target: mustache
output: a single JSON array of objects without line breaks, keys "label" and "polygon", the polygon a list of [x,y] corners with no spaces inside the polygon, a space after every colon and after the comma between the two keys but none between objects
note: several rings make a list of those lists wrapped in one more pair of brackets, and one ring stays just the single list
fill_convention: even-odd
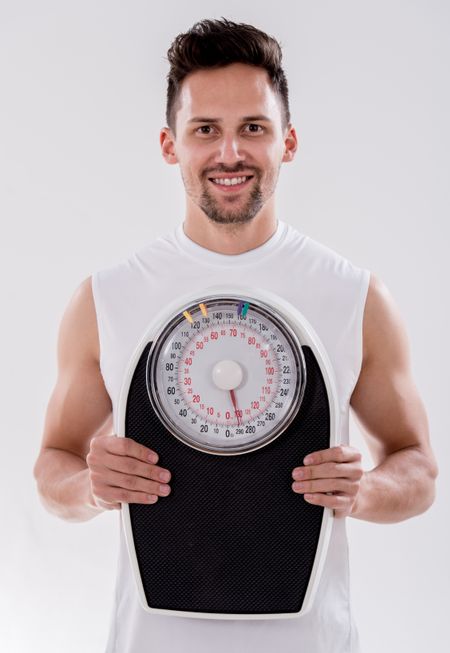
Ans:
[{"label": "mustache", "polygon": [[224,167],[217,168],[205,171],[204,176],[209,177],[214,176],[214,174],[221,174],[219,173],[228,174],[238,174],[244,172],[250,172],[255,175],[259,175],[259,171],[255,169],[248,166],[241,165],[241,166],[232,169]]}]

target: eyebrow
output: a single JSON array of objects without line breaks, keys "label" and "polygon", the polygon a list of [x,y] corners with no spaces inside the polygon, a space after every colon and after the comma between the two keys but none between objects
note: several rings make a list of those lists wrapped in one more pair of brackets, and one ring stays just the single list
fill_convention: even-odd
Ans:
[{"label": "eyebrow", "polygon": [[[264,115],[260,114],[260,115],[249,116],[245,116],[240,119],[244,122],[258,121],[262,121],[273,122],[270,118]],[[188,123],[201,122],[214,123],[218,123],[222,122],[222,119],[218,118],[198,117],[194,117],[189,120]]]}]

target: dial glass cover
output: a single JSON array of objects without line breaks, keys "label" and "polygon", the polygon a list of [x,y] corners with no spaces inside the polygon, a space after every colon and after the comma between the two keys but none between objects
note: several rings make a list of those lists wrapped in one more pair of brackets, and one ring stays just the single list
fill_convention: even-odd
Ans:
[{"label": "dial glass cover", "polygon": [[293,329],[279,312],[259,300],[230,296],[209,296],[200,302],[181,308],[156,335],[147,359],[147,391],[154,410],[169,431],[186,444],[202,451],[218,454],[238,454],[252,451],[269,443],[284,431],[298,412],[303,396],[306,379],[305,363],[300,343]]}]

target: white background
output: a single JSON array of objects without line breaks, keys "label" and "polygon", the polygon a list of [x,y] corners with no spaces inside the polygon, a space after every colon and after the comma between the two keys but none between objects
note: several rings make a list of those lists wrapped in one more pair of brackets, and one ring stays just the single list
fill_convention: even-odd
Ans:
[{"label": "white background", "polygon": [[[450,96],[449,92],[450,12],[446,0],[312,1],[199,1],[157,4],[145,0],[13,1],[0,3],[0,97],[1,325],[1,461],[2,535],[0,539],[0,648],[7,653],[100,653],[105,647],[115,578],[119,512],[108,512],[86,523],[67,523],[45,512],[38,499],[32,470],[39,449],[46,404],[55,380],[57,332],[62,313],[77,285],[95,270],[118,261],[183,220],[185,194],[177,166],[166,166],[159,153],[159,129],[164,125],[166,52],[174,36],[202,18],[220,18],[252,23],[281,41],[290,88],[292,119],[301,143],[295,162],[282,167],[277,195],[279,217],[381,277],[393,293],[407,326],[416,381],[427,408],[434,448],[440,464],[437,500],[427,514],[392,526],[348,520],[351,550],[353,605],[365,653],[449,651],[449,481],[449,313],[448,309]],[[353,425],[353,444],[364,446]],[[366,453],[365,468],[372,465]]]}]

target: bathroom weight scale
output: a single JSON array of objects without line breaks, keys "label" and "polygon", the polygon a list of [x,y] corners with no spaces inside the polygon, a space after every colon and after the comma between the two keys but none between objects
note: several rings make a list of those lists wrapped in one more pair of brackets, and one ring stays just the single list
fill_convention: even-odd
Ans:
[{"label": "bathroom weight scale", "polygon": [[325,350],[310,324],[294,306],[275,294],[260,289],[226,285],[183,296],[162,309],[149,326],[131,360],[121,392],[116,428],[119,436],[131,438],[159,454],[158,464],[171,471],[171,494],[152,504],[122,504],[122,516],[128,551],[141,603],[145,610],[168,615],[221,619],[259,619],[299,617],[309,610],[313,602],[327,550],[333,516],[332,510],[311,504],[292,490],[292,472],[308,453],[337,445],[339,411],[333,370]]}]

